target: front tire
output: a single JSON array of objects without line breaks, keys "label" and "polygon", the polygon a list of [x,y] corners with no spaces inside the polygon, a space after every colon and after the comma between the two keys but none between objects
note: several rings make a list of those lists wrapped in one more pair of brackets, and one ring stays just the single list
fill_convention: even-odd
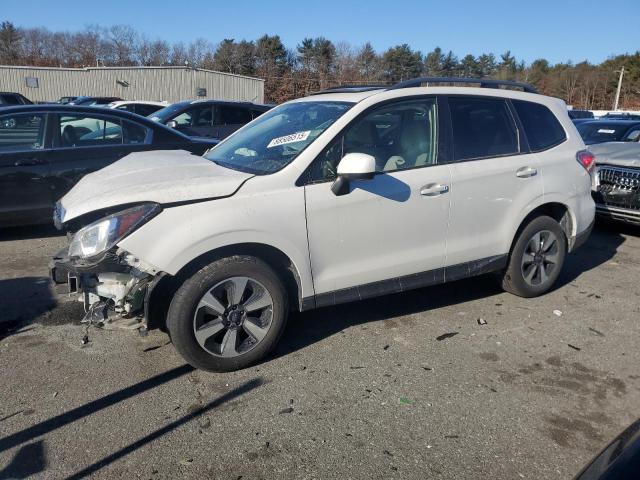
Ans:
[{"label": "front tire", "polygon": [[233,256],[218,260],[200,269],[179,288],[172,301],[167,315],[167,327],[173,343],[178,352],[194,367],[208,371],[219,372],[238,370],[255,363],[273,350],[285,328],[288,312],[288,301],[287,294],[278,276],[265,262],[250,256]]},{"label": "front tire", "polygon": [[540,216],[533,219],[520,233],[511,252],[508,266],[503,275],[501,281],[502,287],[506,291],[519,296],[528,298],[542,295],[550,290],[559,276],[566,256],[567,246],[566,236],[560,225],[553,218],[546,216]]}]

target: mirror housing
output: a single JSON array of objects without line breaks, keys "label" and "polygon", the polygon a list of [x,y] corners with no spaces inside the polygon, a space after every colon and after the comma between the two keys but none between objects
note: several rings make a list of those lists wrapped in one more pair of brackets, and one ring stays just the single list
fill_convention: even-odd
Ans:
[{"label": "mirror housing", "polygon": [[337,170],[337,177],[331,188],[332,192],[337,196],[343,195],[349,192],[349,180],[369,180],[374,178],[376,171],[376,162],[374,157],[370,155],[362,153],[349,153],[343,157],[339,163]]},{"label": "mirror housing", "polygon": [[173,129],[177,129],[177,122],[173,120],[166,122],[166,126]]}]

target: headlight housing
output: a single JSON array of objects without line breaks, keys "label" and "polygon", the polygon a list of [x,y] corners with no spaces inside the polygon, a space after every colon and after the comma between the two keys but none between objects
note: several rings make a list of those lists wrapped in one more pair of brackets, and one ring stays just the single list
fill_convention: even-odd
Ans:
[{"label": "headlight housing", "polygon": [[148,203],[124,210],[101,219],[79,230],[73,237],[70,244],[68,253],[69,257],[89,258],[108,250],[122,239],[159,213],[161,208],[158,204]]}]

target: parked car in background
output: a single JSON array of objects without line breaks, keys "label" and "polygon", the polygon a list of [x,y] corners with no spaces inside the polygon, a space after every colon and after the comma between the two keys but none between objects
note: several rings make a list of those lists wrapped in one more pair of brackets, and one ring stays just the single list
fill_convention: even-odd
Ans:
[{"label": "parked car in background", "polygon": [[274,348],[284,330],[290,309],[307,310],[446,282],[495,271],[504,290],[523,297],[536,297],[550,290],[561,273],[566,255],[587,241],[594,221],[594,203],[591,194],[593,159],[567,116],[564,101],[534,93],[532,86],[501,81],[445,78],[446,83],[476,84],[490,88],[422,87],[435,79],[415,79],[386,88],[334,89],[282,104],[256,119],[182,170],[178,189],[173,180],[175,170],[186,161],[178,152],[133,155],[86,178],[62,198],[56,210],[56,225],[74,225],[70,246],[54,258],[52,277],[66,281],[68,271],[79,283],[87,311],[91,322],[118,321],[118,312],[127,312],[126,323],[135,315],[149,328],[167,328],[174,346],[192,366],[213,371],[237,370],[256,362]]},{"label": "parked car in background", "polygon": [[118,97],[102,97],[84,96],[80,96],[67,103],[71,105],[94,106],[105,106],[113,102],[117,101],[121,101],[122,99]]},{"label": "parked car in background", "polygon": [[593,194],[596,205],[596,213],[600,216],[626,222],[640,224],[640,142],[612,142],[591,145],[587,148],[596,156],[596,174],[594,180]]},{"label": "parked car in background", "polygon": [[602,119],[611,120],[617,119],[618,120],[635,120],[640,121],[640,114],[636,114],[627,112],[609,112],[601,117]]},{"label": "parked car in background", "polygon": [[602,119],[587,121],[583,121],[576,123],[576,127],[586,145],[609,142],[638,142],[640,139],[640,120],[607,120],[603,117]]},{"label": "parked car in background", "polygon": [[67,104],[77,99],[79,97],[75,96],[63,96],[56,102],[59,104]]},{"label": "parked car in background", "polygon": [[139,101],[115,101],[107,105],[109,108],[127,111],[143,116],[148,116],[169,105],[169,102]]},{"label": "parked car in background", "polygon": [[34,103],[22,95],[18,93],[10,92],[0,92],[0,108],[9,106],[20,105],[28,105]]},{"label": "parked car in background", "polygon": [[573,110],[568,110],[568,114],[570,119],[574,120],[575,119],[594,119],[594,113],[588,110],[579,110],[571,109]]},{"label": "parked car in background", "polygon": [[185,101],[176,103],[154,113],[150,118],[155,121],[166,125],[192,137],[206,137],[223,139],[271,108],[272,106],[256,104],[248,102],[237,102],[213,100],[197,100],[193,101]]},{"label": "parked car in background", "polygon": [[[213,141],[195,140],[146,118],[124,111],[50,104],[13,107],[0,110],[0,227],[45,223],[51,222],[55,202],[69,190],[85,175],[112,163],[131,153],[152,150],[183,150],[199,155],[214,145]],[[4,128],[8,123],[13,127]]]}]

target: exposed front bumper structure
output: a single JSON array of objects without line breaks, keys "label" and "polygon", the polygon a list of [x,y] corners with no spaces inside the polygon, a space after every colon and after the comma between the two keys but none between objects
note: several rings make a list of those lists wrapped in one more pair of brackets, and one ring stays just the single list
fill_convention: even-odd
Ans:
[{"label": "exposed front bumper structure", "polygon": [[68,257],[66,248],[52,258],[49,265],[51,279],[57,284],[68,284],[69,295],[78,294],[78,300],[83,302],[86,314],[83,321],[109,327],[146,330],[147,326],[145,317],[150,293],[162,274],[157,274],[136,258],[121,249],[115,248],[93,259],[86,260]]}]

